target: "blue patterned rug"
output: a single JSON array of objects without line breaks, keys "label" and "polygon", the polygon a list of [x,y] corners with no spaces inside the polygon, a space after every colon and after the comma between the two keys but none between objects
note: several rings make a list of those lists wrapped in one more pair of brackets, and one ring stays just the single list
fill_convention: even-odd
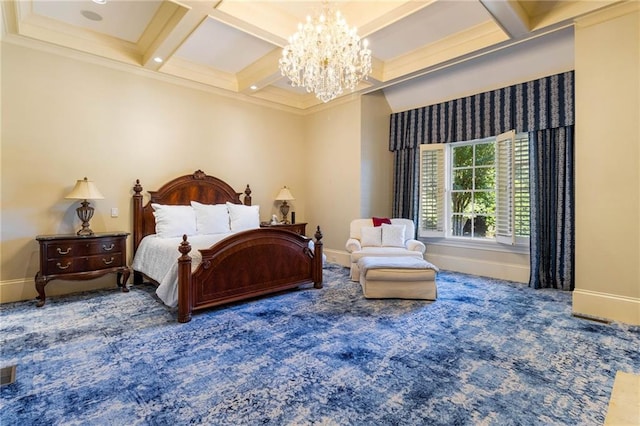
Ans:
[{"label": "blue patterned rug", "polygon": [[355,425],[480,424],[513,425],[557,424],[598,425],[604,421],[616,370],[640,374],[640,328],[598,323],[571,317],[571,294],[552,290],[534,290],[522,285],[443,271],[438,276],[438,301],[364,300],[359,285],[348,280],[348,270],[331,264],[325,270],[325,289],[309,288],[197,313],[189,324],[177,324],[174,313],[158,302],[150,285],[135,286],[130,293],[108,290],[48,299],[45,308],[37,309],[31,301],[0,306],[1,366],[17,364],[17,382],[0,388],[0,425],[180,425],[184,424],[231,425]]}]

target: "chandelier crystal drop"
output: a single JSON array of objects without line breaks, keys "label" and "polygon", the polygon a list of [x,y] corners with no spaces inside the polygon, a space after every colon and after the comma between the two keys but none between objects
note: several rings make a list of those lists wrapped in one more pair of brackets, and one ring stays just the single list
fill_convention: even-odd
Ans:
[{"label": "chandelier crystal drop", "polygon": [[350,29],[339,11],[334,11],[325,3],[320,14],[312,18],[308,16],[305,24],[298,24],[298,31],[289,38],[289,45],[285,46],[279,64],[282,75],[289,78],[293,87],[304,87],[310,93],[314,93],[318,99],[326,103],[342,94],[345,89],[354,90],[360,81],[367,78],[371,71],[371,50],[367,49],[368,44],[366,40],[361,41],[355,27]]}]

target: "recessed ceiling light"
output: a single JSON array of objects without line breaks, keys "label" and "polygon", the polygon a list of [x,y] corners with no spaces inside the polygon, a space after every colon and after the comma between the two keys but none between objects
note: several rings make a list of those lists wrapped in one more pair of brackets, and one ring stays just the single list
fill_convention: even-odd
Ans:
[{"label": "recessed ceiling light", "polygon": [[160,57],[155,57],[154,60],[156,63],[162,63],[163,61],[164,60]]},{"label": "recessed ceiling light", "polygon": [[102,5],[107,3],[107,0],[92,0],[93,2],[97,4],[101,4]]},{"label": "recessed ceiling light", "polygon": [[86,18],[93,21],[100,21],[103,19],[102,16],[95,12],[86,10],[82,10],[80,13]]},{"label": "recessed ceiling light", "polygon": [[257,90],[259,88],[255,85],[253,85],[249,87],[251,88],[249,89],[253,90]]}]

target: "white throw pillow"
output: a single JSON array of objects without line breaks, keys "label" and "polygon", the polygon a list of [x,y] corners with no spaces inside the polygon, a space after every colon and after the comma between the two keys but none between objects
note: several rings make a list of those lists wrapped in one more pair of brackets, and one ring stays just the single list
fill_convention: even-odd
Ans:
[{"label": "white throw pillow", "polygon": [[361,227],[361,244],[363,247],[372,246],[381,246],[382,242],[382,238],[381,227]]},{"label": "white throw pillow", "polygon": [[382,246],[399,247],[405,247],[405,225],[394,225],[382,224]]},{"label": "white throw pillow", "polygon": [[191,205],[195,212],[196,217],[197,233],[201,235],[228,233],[230,232],[230,221],[229,212],[226,204],[218,204],[212,205],[202,204],[195,201],[191,201]]},{"label": "white throw pillow", "polygon": [[259,205],[247,206],[240,204],[235,204],[227,202],[226,204],[229,212],[231,232],[236,232],[251,229],[255,229],[260,227],[259,210]]},{"label": "white throw pillow", "polygon": [[196,235],[196,218],[194,209],[189,205],[164,205],[152,203],[153,212],[156,224],[155,230],[158,237],[163,238],[179,237],[183,235]]}]

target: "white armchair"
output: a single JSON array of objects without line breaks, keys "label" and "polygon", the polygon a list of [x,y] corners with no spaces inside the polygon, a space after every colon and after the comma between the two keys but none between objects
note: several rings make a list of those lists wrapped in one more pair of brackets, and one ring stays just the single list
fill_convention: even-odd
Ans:
[{"label": "white armchair", "polygon": [[393,218],[390,225],[386,224],[375,227],[371,218],[367,219],[354,219],[350,225],[350,236],[345,245],[346,249],[350,254],[350,278],[354,281],[359,281],[359,275],[358,260],[364,257],[386,257],[409,256],[423,259],[426,248],[422,242],[414,239],[415,233],[415,225],[411,219]]}]

